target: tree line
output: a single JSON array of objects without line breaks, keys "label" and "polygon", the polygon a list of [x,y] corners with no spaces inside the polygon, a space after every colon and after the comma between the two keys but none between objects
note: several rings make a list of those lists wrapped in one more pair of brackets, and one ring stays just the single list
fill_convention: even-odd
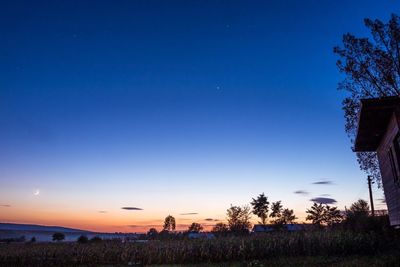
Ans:
[{"label": "tree line", "polygon": [[[252,226],[251,219],[253,214],[259,219],[258,224],[265,226],[270,226],[275,229],[283,229],[286,224],[295,224],[297,219],[292,209],[287,208],[282,205],[282,201],[269,202],[267,197],[263,192],[251,200],[250,205],[246,205],[238,206],[232,205],[227,209],[226,214],[227,223],[220,222],[213,226],[211,232],[218,235],[226,235],[230,233],[235,234],[248,234]],[[369,217],[369,204],[364,200],[361,199],[352,204],[350,208],[344,211],[340,211],[336,206],[314,202],[312,206],[306,210],[306,221],[308,221],[317,228],[332,227],[341,224],[348,226],[356,224],[355,222],[365,220]],[[176,221],[173,216],[169,215],[165,218],[162,231],[158,232],[155,228],[151,228],[146,235],[154,237],[160,234],[167,234],[176,229]],[[188,228],[186,232],[193,232],[197,233],[201,232],[204,228],[200,223],[194,222]]]}]

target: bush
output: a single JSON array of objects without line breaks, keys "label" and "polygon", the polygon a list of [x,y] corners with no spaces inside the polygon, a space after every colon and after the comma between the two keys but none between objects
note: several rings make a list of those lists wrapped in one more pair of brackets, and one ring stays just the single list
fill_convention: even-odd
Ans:
[{"label": "bush", "polygon": [[88,243],[88,237],[83,235],[81,235],[77,240],[77,242],[83,244]]},{"label": "bush", "polygon": [[54,241],[59,241],[57,242],[61,241],[65,239],[65,234],[58,232],[57,232],[53,234],[52,239]]}]

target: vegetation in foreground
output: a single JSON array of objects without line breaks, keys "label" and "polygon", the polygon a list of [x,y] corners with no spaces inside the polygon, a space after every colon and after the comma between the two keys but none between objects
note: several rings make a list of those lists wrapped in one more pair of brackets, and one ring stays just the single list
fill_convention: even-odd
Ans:
[{"label": "vegetation in foreground", "polygon": [[38,243],[16,244],[1,244],[0,249],[0,266],[69,266],[128,265],[174,264],[211,263],[244,262],[251,262],[283,258],[302,257],[339,257],[354,256],[354,260],[359,256],[369,256],[399,250],[400,246],[399,238],[394,235],[389,235],[374,233],[359,233],[341,230],[333,231],[318,230],[307,232],[281,232],[269,233],[257,236],[225,237],[209,240],[155,240],[144,243],[124,243],[116,241],[108,241],[83,243]]}]

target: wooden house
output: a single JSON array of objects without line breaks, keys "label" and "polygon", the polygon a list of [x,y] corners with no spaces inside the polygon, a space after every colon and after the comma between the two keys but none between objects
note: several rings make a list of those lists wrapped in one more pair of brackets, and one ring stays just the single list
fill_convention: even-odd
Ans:
[{"label": "wooden house", "polygon": [[358,152],[376,151],[377,153],[382,179],[382,183],[387,204],[390,222],[392,226],[400,227],[400,97],[391,97],[367,99],[361,100],[361,111],[359,115],[359,120],[357,133],[355,143],[355,151]]}]

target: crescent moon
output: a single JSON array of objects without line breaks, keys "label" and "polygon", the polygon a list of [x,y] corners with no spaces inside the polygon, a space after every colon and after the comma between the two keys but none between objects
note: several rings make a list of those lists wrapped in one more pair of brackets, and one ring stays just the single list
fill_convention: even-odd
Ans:
[{"label": "crescent moon", "polygon": [[39,189],[37,189],[34,193],[35,196],[38,196],[40,193]]}]

